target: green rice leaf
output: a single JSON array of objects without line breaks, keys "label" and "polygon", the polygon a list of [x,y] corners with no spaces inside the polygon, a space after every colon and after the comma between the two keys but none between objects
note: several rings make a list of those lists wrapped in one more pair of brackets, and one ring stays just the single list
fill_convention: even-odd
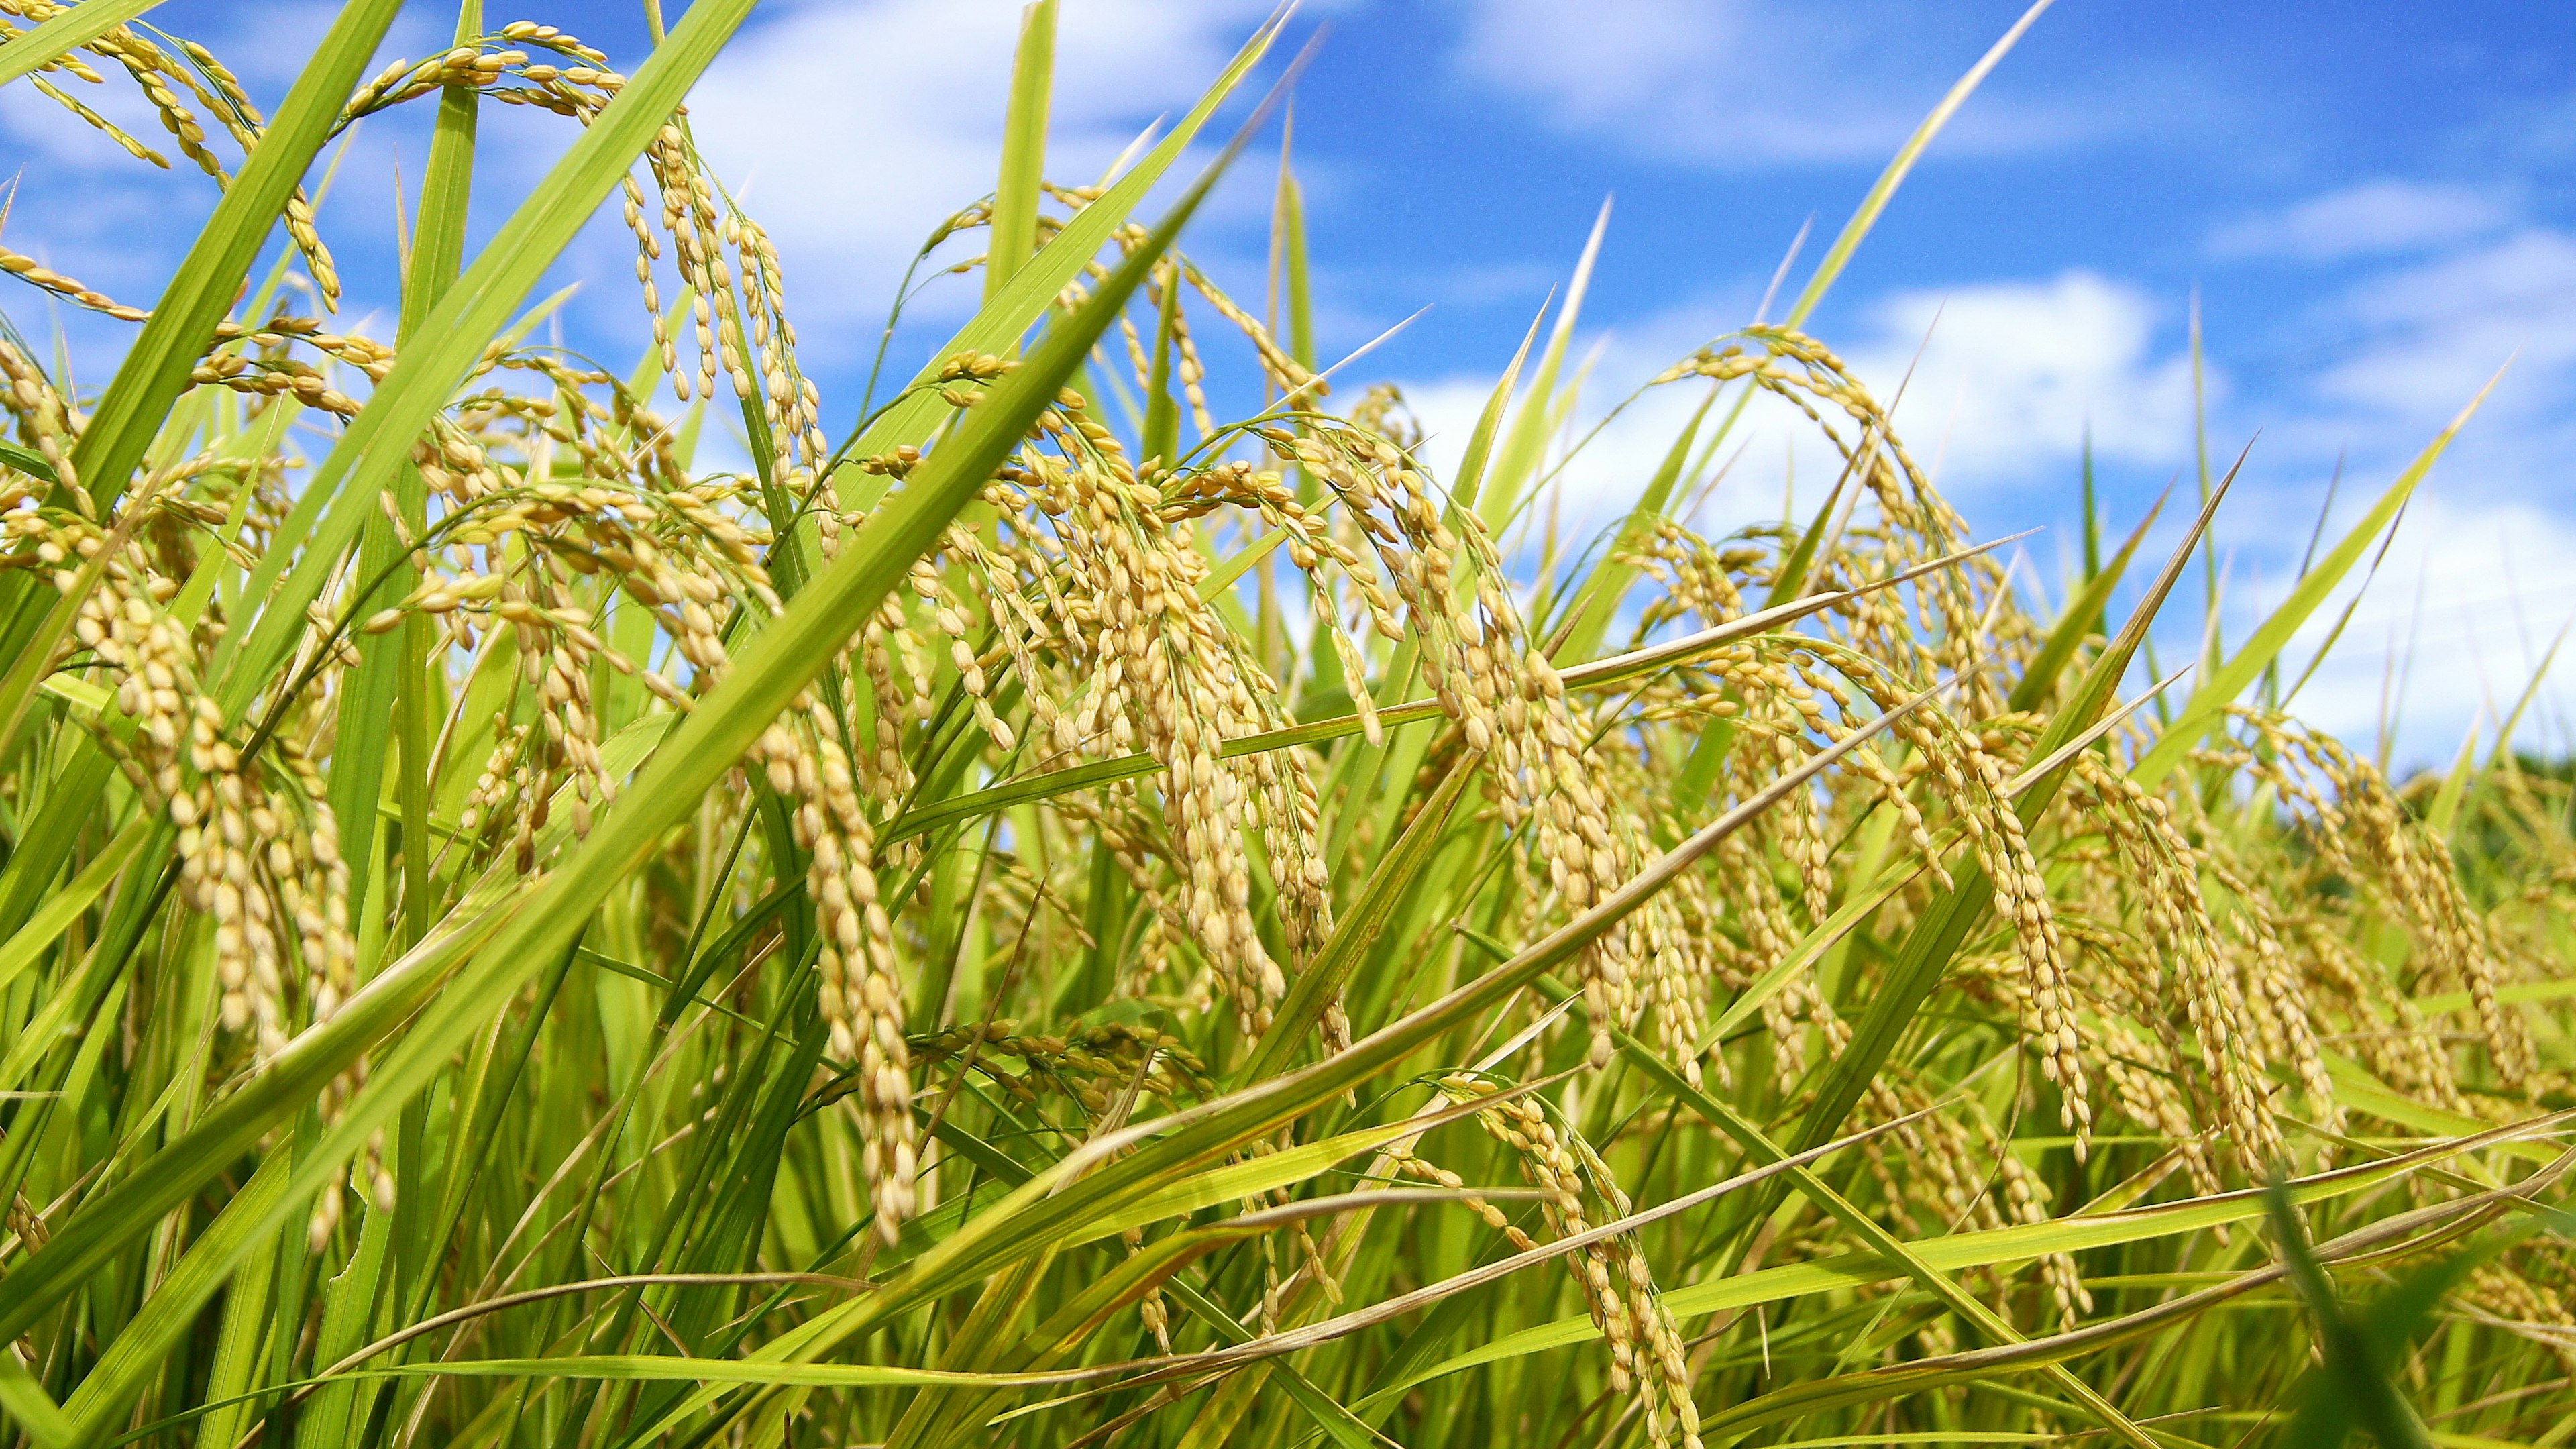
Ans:
[{"label": "green rice leaf", "polygon": [[1044,174],[1057,23],[1055,0],[1036,0],[1023,9],[1004,127],[1000,178],[995,195],[984,295],[989,303],[1036,249],[1038,211]]},{"label": "green rice leaf", "polygon": [[2054,0],[2037,0],[1942,98],[1896,153],[1856,209],[1783,320],[1783,327],[1799,328],[1830,289],[1910,171],[1931,142]]}]

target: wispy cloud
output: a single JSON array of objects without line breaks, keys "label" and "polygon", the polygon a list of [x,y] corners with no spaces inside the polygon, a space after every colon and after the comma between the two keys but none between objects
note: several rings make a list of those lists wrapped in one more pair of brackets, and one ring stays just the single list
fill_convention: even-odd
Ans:
[{"label": "wispy cloud", "polygon": [[[2014,4],[1926,6],[1885,1],[1829,6],[1750,0],[1457,0],[1465,26],[1456,61],[1463,76],[1531,104],[1551,125],[1639,152],[1727,168],[1884,161],[1940,95],[2017,16]],[[2043,96],[2025,86],[1999,85],[1963,114],[1942,142],[1945,155],[2050,152],[2139,129],[2143,108],[2122,103],[2123,81]]]},{"label": "wispy cloud", "polygon": [[2223,257],[2274,256],[2310,261],[2327,261],[2384,253],[2414,251],[2489,235],[2510,222],[2513,214],[2507,200],[2493,189],[2457,184],[2381,179],[2329,192],[2274,212],[2242,218],[2221,226],[2212,237],[2212,249]]}]

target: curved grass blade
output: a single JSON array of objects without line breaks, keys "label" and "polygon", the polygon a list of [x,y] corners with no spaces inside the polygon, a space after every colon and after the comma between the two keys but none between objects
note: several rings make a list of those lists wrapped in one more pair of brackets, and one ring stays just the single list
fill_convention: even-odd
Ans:
[{"label": "curved grass blade", "polygon": [[1823,299],[1905,178],[1934,138],[2054,0],[2037,0],[1950,90],[1918,126],[1888,164],[1838,236],[1780,325],[1797,329]]},{"label": "curved grass blade", "polygon": [[38,1449],[71,1449],[74,1432],[72,1424],[14,1351],[0,1354],[0,1408]]},{"label": "curved grass blade", "polygon": [[1545,305],[1533,319],[1515,355],[1495,384],[1471,432],[1450,490],[1452,507],[1471,508],[1481,488],[1494,440],[1517,388],[1520,374],[1536,341],[1545,317]]}]

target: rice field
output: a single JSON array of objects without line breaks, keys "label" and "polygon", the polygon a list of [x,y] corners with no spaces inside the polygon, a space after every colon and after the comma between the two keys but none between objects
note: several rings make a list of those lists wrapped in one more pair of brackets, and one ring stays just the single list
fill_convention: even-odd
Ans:
[{"label": "rice field", "polygon": [[[1233,294],[1190,258],[1188,222],[1220,175],[1273,166],[1284,17],[1255,32],[1202,98],[1098,185],[1048,179],[1053,0],[1026,12],[994,185],[928,238],[972,247],[973,319],[854,399],[807,380],[777,248],[698,155],[683,99],[752,4],[697,0],[631,58],[464,0],[451,51],[368,75],[398,0],[348,0],[272,115],[210,51],[151,27],[146,0],[0,0],[0,83],[32,88],[222,199],[148,309],[0,245],[0,310],[86,309],[132,325],[114,376],[84,391],[24,332],[0,342],[0,1435],[26,1446],[1630,1446],[1990,1444],[2543,1446],[2576,1440],[2576,1270],[2563,1211],[2576,1107],[2576,798],[2565,767],[2496,745],[2406,782],[2285,711],[2346,593],[2477,402],[2335,535],[2259,629],[2172,659],[2233,473],[2115,527],[2082,495],[2080,570],[2037,591],[1937,492],[1868,383],[1804,325],[1924,149],[2038,10],[1932,111],[1775,318],[1713,340],[1649,380],[1693,409],[1625,516],[1595,538],[1556,535],[1583,271],[1508,359],[1455,467],[1434,469],[1402,393],[1315,351],[1301,192],[1282,146],[1265,284]],[[351,332],[308,188],[350,124],[402,106],[436,113],[408,212],[395,335]],[[634,237],[633,370],[546,342],[531,289],[603,207]],[[1691,526],[1712,489],[1770,489],[1731,445],[1751,410],[1804,428],[1841,466],[1814,510],[1714,537]],[[505,104],[559,116],[571,146],[469,252],[479,115]],[[83,97],[127,87],[162,131],[122,132]]]}]

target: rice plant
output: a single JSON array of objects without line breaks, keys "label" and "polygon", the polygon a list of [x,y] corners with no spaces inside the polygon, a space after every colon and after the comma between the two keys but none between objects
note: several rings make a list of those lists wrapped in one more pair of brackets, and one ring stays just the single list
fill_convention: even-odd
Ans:
[{"label": "rice plant", "polygon": [[[397,0],[349,0],[272,117],[210,52],[142,24],[143,0],[0,0],[0,83],[38,88],[148,162],[170,147],[222,190],[213,218],[149,309],[0,248],[20,284],[136,326],[105,389],[83,394],[9,331],[0,558],[0,1426],[30,1445],[1639,1445],[2095,1442],[2559,1444],[2576,1432],[2576,1291],[2556,1209],[2570,1167],[2569,779],[2504,749],[2407,786],[2277,709],[2293,641],[2392,526],[2451,436],[2434,439],[2258,629],[2187,676],[2149,677],[2149,629],[2219,519],[2222,476],[2170,558],[2087,531],[2060,604],[2036,604],[1923,475],[1877,394],[1803,326],[1921,150],[2022,31],[2017,26],[1923,123],[1780,321],[1719,337],[1652,380],[1697,408],[1625,518],[1591,542],[1548,537],[1574,304],[1506,363],[1458,464],[1440,477],[1403,402],[1313,353],[1299,191],[1282,153],[1271,297],[1232,297],[1177,244],[1196,204],[1269,117],[1247,94],[1284,22],[1261,27],[1194,108],[1101,185],[1047,179],[1052,4],[1027,12],[996,186],[930,238],[980,248],[980,311],[898,385],[852,400],[806,381],[777,250],[699,158],[682,99],[751,3],[696,0],[629,73],[569,33],[460,6],[453,50],[365,77]],[[336,274],[304,186],[336,134],[394,106],[436,109],[391,340],[335,326]],[[636,240],[641,368],[625,376],[540,341],[526,296],[586,219],[614,204]],[[1794,420],[1842,460],[1815,512],[1711,538],[1690,526],[1750,408]],[[545,109],[578,136],[479,253],[464,246],[479,110]],[[1138,210],[1230,103],[1244,130],[1157,221]],[[118,132],[82,94],[138,86],[169,135]],[[747,468],[702,458],[735,429]]]}]

